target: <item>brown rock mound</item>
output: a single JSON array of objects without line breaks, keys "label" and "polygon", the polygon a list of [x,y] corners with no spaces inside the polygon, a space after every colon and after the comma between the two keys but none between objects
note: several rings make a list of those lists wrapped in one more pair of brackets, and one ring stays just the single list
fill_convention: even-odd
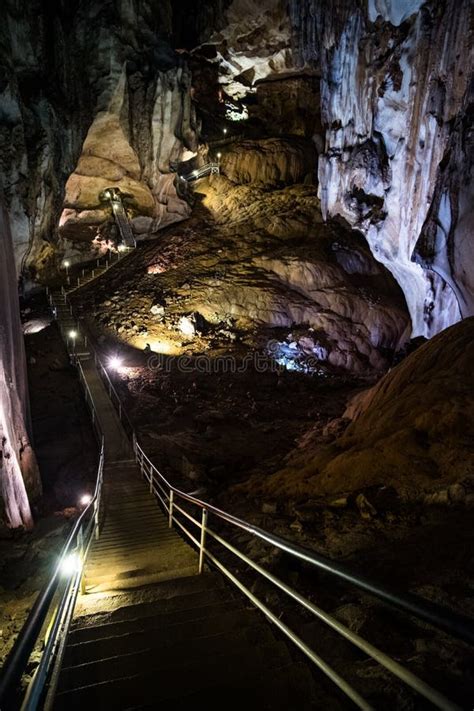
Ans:
[{"label": "brown rock mound", "polygon": [[450,491],[459,499],[468,494],[474,479],[474,341],[474,318],[470,318],[447,329],[421,347],[383,377],[378,384],[354,398],[344,414],[352,421],[343,434],[329,444],[322,444],[311,452],[301,447],[288,458],[289,466],[266,480],[262,487],[266,495],[289,496],[318,496],[358,490],[374,485],[393,486],[400,495],[409,498],[423,498],[427,492],[447,491],[446,502],[451,498]]}]

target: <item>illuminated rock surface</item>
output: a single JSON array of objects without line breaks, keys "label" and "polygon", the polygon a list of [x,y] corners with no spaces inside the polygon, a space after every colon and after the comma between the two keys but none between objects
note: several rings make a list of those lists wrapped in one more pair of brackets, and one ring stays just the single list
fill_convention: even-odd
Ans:
[{"label": "illuminated rock surface", "polygon": [[[300,441],[300,448],[287,458],[288,468],[269,478],[262,488],[267,495],[285,496],[291,492],[298,497],[341,494],[370,487],[392,487],[402,497],[434,504],[474,504],[474,457],[472,448],[474,413],[473,389],[474,319],[470,318],[444,331],[422,346],[384,376],[377,385],[354,398],[344,413],[346,419],[327,425],[321,441],[321,433],[311,432]],[[325,439],[331,444],[320,444]],[[342,429],[343,435],[336,435]]]},{"label": "illuminated rock surface", "polygon": [[[320,192],[323,214],[341,214],[352,224],[364,230],[374,255],[390,269],[404,290],[412,319],[414,335],[432,335],[464,315],[472,314],[472,285],[459,267],[459,253],[466,251],[466,225],[473,223],[472,200],[467,198],[472,151],[466,132],[461,127],[469,109],[469,85],[472,68],[469,52],[469,32],[470,4],[468,0],[437,3],[370,1],[367,10],[346,0],[334,3],[293,0],[291,4],[297,46],[302,63],[321,67],[322,121],[326,128],[326,146],[319,165]],[[423,230],[431,234],[429,250],[417,243]],[[446,161],[461,168],[464,177],[460,179],[456,170],[439,170]]]}]

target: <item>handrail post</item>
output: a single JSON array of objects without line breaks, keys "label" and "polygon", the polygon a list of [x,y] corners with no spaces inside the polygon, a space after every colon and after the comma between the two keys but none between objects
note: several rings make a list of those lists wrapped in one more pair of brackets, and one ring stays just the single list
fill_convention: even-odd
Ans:
[{"label": "handrail post", "polygon": [[169,528],[172,528],[173,522],[173,509],[174,495],[174,491],[170,489],[169,508]]},{"label": "handrail post", "polygon": [[206,537],[206,530],[207,526],[208,512],[206,508],[203,508],[202,512],[201,531],[200,545],[199,556],[199,560],[198,573],[201,574],[203,570],[204,558],[204,549]]},{"label": "handrail post", "polygon": [[153,494],[154,492],[154,480],[152,464],[150,463],[149,471],[150,481],[149,479],[150,487],[150,494]]},{"label": "handrail post", "polygon": [[99,494],[95,501],[94,506],[94,517],[95,533],[94,531],[95,539],[98,540],[99,538],[99,501],[100,491]]},{"label": "handrail post", "polygon": [[[79,529],[77,538],[78,542],[79,553],[81,565],[82,566],[84,562],[84,541],[83,536],[82,523]],[[85,594],[86,590],[85,585],[85,579],[84,574],[82,569],[81,570],[80,589],[81,595]]]}]

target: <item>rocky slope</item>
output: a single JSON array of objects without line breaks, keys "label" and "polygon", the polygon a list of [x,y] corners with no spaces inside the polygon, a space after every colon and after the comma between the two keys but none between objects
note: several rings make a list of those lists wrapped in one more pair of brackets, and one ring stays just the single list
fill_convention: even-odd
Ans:
[{"label": "rocky slope", "polygon": [[470,318],[446,330],[418,349],[383,377],[377,385],[353,399],[342,418],[327,426],[323,432],[314,430],[302,439],[299,448],[287,460],[288,467],[268,479],[262,486],[267,495],[298,497],[333,496],[370,488],[392,490],[402,498],[442,504],[474,502],[474,403],[472,397],[474,382],[472,366],[474,354],[474,319]]},{"label": "rocky slope", "polygon": [[450,0],[406,3],[402,0],[352,2],[345,0],[334,2],[292,0],[290,4],[295,31],[295,48],[303,65],[318,66],[321,72],[321,108],[327,143],[319,164],[320,195],[324,215],[340,214],[364,230],[374,255],[389,268],[403,288],[413,322],[413,334],[432,335],[463,316],[472,314],[472,282],[466,262],[461,267],[460,258],[469,254],[468,225],[472,225],[472,202],[469,198],[469,178],[473,162],[472,141],[469,137],[469,114],[472,110],[472,57],[469,40],[470,0]]},{"label": "rocky slope", "polygon": [[366,376],[386,368],[393,352],[403,344],[409,334],[409,321],[402,296],[394,280],[373,258],[362,237],[341,224],[322,222],[314,186],[295,185],[277,190],[251,185],[236,185],[221,175],[199,181],[196,191],[203,204],[187,225],[164,235],[159,242],[141,250],[128,260],[126,273],[121,269],[107,275],[89,291],[94,307],[95,318],[120,340],[143,349],[148,343],[153,351],[170,354],[203,353],[222,341],[230,346],[238,341],[264,348],[271,344],[282,363],[296,368],[300,359],[312,358],[313,368],[326,363]]}]

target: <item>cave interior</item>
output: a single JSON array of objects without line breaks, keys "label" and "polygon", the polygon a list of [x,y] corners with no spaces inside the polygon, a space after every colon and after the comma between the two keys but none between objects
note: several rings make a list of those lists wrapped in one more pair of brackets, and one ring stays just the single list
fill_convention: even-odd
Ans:
[{"label": "cave interior", "polygon": [[[0,705],[9,683],[13,652],[78,520],[95,520],[92,548],[74,548],[82,569],[72,564],[68,574],[82,583],[63,635],[67,649],[53,655],[41,700],[27,708],[154,708],[162,701],[177,709],[209,692],[209,708],[222,708],[222,695],[235,691],[235,707],[276,709],[471,708],[473,690],[474,584],[472,512],[474,508],[474,245],[472,13],[470,0],[88,0],[5,0],[0,35],[0,612]],[[439,686],[440,698],[390,675],[385,664],[333,637],[321,621],[274,592],[245,562],[224,561],[285,625],[294,625],[302,645],[311,645],[355,690],[351,697],[302,651],[282,652],[284,630],[269,643],[256,620],[247,621],[235,596],[215,580],[222,570],[203,554],[205,530],[202,518],[198,564],[182,530],[163,535],[176,505],[168,485],[199,501],[175,516],[209,515],[216,533],[355,634],[369,639],[430,685]],[[435,627],[384,605],[383,595],[346,583],[331,566],[416,598],[462,620]],[[95,625],[128,625],[142,636],[167,613],[167,648],[145,639],[137,649],[105,640],[96,657],[80,657],[80,644]],[[18,709],[28,681],[41,678],[44,641],[52,607],[45,608],[44,626],[12,691],[9,687],[5,709]],[[197,619],[182,602],[185,591],[206,607],[211,632],[186,639],[171,625]],[[329,568],[306,561],[250,532],[255,527],[329,560]],[[152,469],[165,489],[159,508],[149,494]],[[247,524],[244,530],[212,513],[212,506]],[[170,688],[157,692],[155,674],[168,675]],[[189,664],[189,688],[175,691]],[[127,653],[135,676],[122,678]],[[241,676],[223,672],[242,663]],[[271,691],[272,668],[280,683]]]}]

